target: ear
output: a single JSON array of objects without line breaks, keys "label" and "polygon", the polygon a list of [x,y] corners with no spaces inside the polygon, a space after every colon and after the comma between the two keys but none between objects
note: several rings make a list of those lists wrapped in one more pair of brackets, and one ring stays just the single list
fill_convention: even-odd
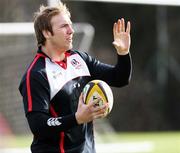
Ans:
[{"label": "ear", "polygon": [[46,30],[43,30],[42,32],[45,38],[47,39],[51,38],[49,37],[52,36],[51,32]]}]

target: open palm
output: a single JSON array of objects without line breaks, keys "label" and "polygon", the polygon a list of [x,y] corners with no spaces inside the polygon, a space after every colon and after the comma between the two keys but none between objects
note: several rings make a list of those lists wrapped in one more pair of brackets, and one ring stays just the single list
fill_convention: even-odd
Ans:
[{"label": "open palm", "polygon": [[115,47],[119,55],[124,55],[128,53],[129,51],[131,41],[130,34],[130,22],[127,23],[127,28],[125,28],[125,22],[123,18],[121,19],[120,19],[116,22],[114,23],[113,30],[114,39],[113,44]]}]

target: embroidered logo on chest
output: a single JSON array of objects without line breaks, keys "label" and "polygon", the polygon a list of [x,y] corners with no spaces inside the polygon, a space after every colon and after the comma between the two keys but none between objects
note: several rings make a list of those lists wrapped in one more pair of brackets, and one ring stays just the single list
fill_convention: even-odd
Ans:
[{"label": "embroidered logo on chest", "polygon": [[80,69],[82,66],[80,62],[74,58],[74,60],[73,58],[70,62],[75,69]]}]

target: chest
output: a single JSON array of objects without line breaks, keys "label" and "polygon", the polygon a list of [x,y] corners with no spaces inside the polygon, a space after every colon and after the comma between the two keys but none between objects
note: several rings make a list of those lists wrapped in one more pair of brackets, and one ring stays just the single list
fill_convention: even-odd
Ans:
[{"label": "chest", "polygon": [[[46,72],[50,88],[50,98],[52,99],[67,83],[79,77],[88,76],[90,76],[90,74],[87,66],[83,59],[77,54],[76,54],[69,56],[67,59],[67,65],[66,69],[65,69],[56,63],[55,63],[51,61],[47,57],[46,62]],[[75,81],[68,86],[69,90],[74,86],[76,86],[77,81]]]},{"label": "chest", "polygon": [[90,76],[90,73],[86,64],[82,58],[77,54],[74,54],[67,58],[67,65],[66,69],[65,69],[56,63],[55,63],[51,61],[47,58],[45,64],[46,62],[46,72],[50,89],[50,93],[51,103],[53,103],[53,105],[56,105],[56,108],[62,108],[60,107],[67,108],[62,110],[72,111],[76,110],[77,104],[79,98],[80,92],[81,94],[82,89],[89,80]]}]

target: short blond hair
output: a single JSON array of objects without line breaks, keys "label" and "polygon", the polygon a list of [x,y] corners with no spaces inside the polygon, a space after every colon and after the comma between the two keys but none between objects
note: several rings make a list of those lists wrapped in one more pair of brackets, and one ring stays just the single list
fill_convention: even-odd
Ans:
[{"label": "short blond hair", "polygon": [[46,39],[43,34],[44,29],[45,31],[49,31],[53,34],[51,22],[52,17],[61,13],[63,13],[67,14],[70,18],[71,16],[70,12],[66,6],[66,5],[61,2],[60,1],[56,7],[54,7],[41,5],[39,9],[39,11],[35,12],[34,17],[34,28],[37,41],[39,47],[40,46],[45,45]]}]

